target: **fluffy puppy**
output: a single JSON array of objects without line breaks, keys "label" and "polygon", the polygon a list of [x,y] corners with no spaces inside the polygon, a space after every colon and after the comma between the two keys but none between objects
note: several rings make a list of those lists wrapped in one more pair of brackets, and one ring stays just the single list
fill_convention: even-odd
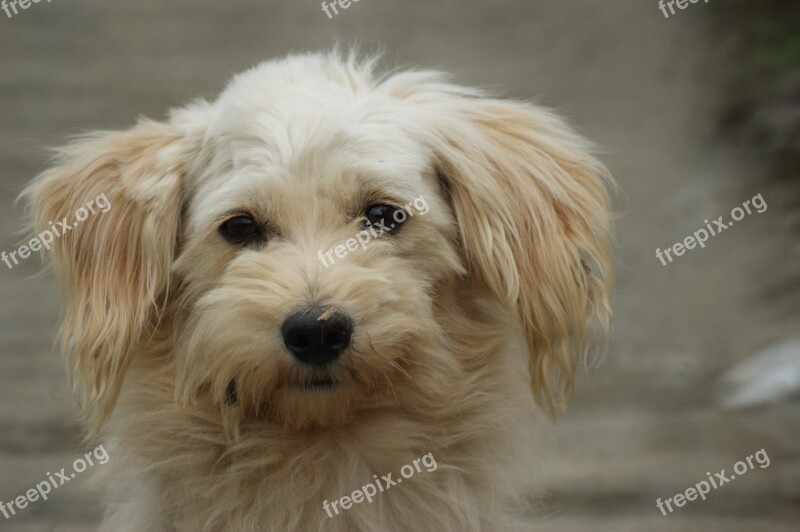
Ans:
[{"label": "fluffy puppy", "polygon": [[[608,173],[560,118],[534,105],[493,99],[476,90],[453,85],[437,72],[409,71],[377,76],[371,60],[312,53],[264,63],[236,77],[215,102],[198,101],[172,112],[165,122],[142,121],[128,131],[92,133],[59,150],[55,163],[24,192],[39,232],[102,194],[112,206],[106,214],[92,216],[53,242],[50,257],[65,300],[62,342],[89,439],[103,439],[112,459],[103,469],[110,499],[104,531],[512,530],[524,528],[535,492],[534,468],[541,460],[542,412],[556,413],[563,404],[591,329],[607,327],[612,273],[609,243]],[[366,501],[352,493],[391,474],[394,482]],[[435,470],[418,468],[423,456],[436,464]],[[365,230],[370,241],[350,245]]]}]

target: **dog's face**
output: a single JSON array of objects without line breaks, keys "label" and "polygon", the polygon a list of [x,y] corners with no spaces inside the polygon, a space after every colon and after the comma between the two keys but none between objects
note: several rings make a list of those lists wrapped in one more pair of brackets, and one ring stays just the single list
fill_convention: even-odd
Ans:
[{"label": "dog's face", "polygon": [[606,319],[611,275],[608,250],[609,223],[603,169],[558,119],[536,107],[488,99],[427,73],[402,73],[376,80],[368,66],[331,57],[309,56],[264,64],[236,78],[216,103],[201,102],[174,112],[167,123],[143,123],[126,132],[96,135],[63,149],[59,164],[39,178],[27,191],[39,227],[73,213],[86,199],[105,193],[113,207],[53,243],[53,263],[67,300],[64,344],[91,428],[97,429],[112,408],[129,365],[137,358],[163,366],[174,382],[175,401],[240,412],[297,427],[338,425],[364,412],[443,394],[470,369],[454,347],[459,341],[455,317],[467,301],[482,301],[523,332],[529,348],[534,395],[547,406],[570,387],[586,324],[594,315]]},{"label": "dog's face", "polygon": [[266,415],[293,425],[343,423],[358,409],[377,408],[400,392],[415,364],[429,367],[432,374],[453,361],[430,359],[446,353],[434,309],[437,286],[463,273],[456,246],[456,223],[438,180],[431,153],[404,121],[402,106],[388,95],[342,88],[320,76],[319,83],[284,84],[282,68],[255,70],[237,80],[210,111],[209,134],[184,216],[183,248],[173,271],[184,282],[180,307],[191,310],[191,317],[183,323],[176,353],[180,392],[190,395],[211,382],[214,396],[243,403],[244,408],[263,408]]}]

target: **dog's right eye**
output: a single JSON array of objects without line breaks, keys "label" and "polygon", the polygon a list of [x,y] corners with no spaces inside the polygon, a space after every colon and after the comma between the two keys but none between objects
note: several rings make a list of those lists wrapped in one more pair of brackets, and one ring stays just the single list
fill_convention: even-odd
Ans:
[{"label": "dog's right eye", "polygon": [[241,215],[226,220],[220,227],[220,232],[225,239],[232,243],[239,244],[245,244],[262,238],[262,233],[261,229],[251,217]]}]

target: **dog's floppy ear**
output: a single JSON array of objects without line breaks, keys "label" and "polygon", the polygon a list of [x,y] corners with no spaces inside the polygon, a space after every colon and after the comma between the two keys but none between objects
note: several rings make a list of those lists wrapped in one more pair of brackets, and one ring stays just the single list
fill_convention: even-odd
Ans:
[{"label": "dog's floppy ear", "polygon": [[471,275],[509,308],[527,335],[534,398],[551,414],[562,409],[573,385],[576,363],[584,351],[590,322],[595,321],[606,331],[610,317],[609,296],[613,279],[610,245],[610,213],[606,187],[613,182],[604,167],[588,153],[588,145],[553,114],[533,105],[484,98],[464,92],[428,100],[426,115],[434,119],[430,128],[436,132],[433,149],[460,228],[463,250]]},{"label": "dog's floppy ear", "polygon": [[[90,438],[98,431],[114,406],[127,368],[133,354],[150,332],[168,287],[179,227],[185,162],[192,148],[185,134],[166,123],[143,121],[128,131],[92,133],[58,150],[55,165],[34,180],[22,195],[32,213],[35,234],[51,233],[50,255],[53,268],[63,293],[64,305],[61,341]],[[103,210],[96,208],[82,222],[75,224],[76,212],[91,202],[102,203]],[[73,228],[69,230],[59,224],[62,220]]]}]

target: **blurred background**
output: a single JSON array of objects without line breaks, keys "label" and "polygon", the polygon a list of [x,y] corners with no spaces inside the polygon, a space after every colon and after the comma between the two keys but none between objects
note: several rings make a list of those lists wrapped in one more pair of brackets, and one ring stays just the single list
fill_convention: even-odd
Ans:
[{"label": "blurred background", "polygon": [[[336,41],[384,51],[384,66],[422,66],[450,70],[459,81],[555,108],[596,144],[622,190],[616,202],[618,286],[615,298],[616,319],[608,355],[580,378],[574,408],[556,424],[557,451],[545,462],[544,481],[550,492],[541,529],[571,531],[800,530],[800,224],[800,1],[714,0],[692,4],[666,18],[655,0],[486,0],[482,1],[362,0],[329,19],[317,0],[136,0],[122,1],[56,0],[34,4],[10,18],[0,13],[0,250],[16,250],[23,212],[13,202],[24,184],[47,166],[46,147],[62,143],[66,136],[89,129],[127,128],[141,115],[162,119],[167,109],[199,96],[213,98],[233,74],[260,61],[296,51],[327,49]],[[0,498],[8,502],[80,455],[69,387],[53,344],[60,307],[52,277],[38,276],[40,261],[32,257],[12,270],[0,263]],[[102,512],[80,477],[7,521],[0,515],[0,531],[93,530]],[[656,498],[666,499],[763,448],[771,459],[770,467],[754,470],[665,517],[656,507]],[[667,248],[760,193],[769,209],[750,216],[665,266],[655,257],[655,248]]]}]

